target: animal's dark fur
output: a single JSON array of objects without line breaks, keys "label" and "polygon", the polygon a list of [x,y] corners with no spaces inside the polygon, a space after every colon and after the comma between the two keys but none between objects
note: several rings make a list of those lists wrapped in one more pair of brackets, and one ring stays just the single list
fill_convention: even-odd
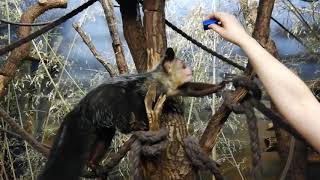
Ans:
[{"label": "animal's dark fur", "polygon": [[[47,162],[43,171],[39,177],[39,180],[78,180],[81,172],[89,158],[90,154],[95,153],[95,145],[102,142],[107,148],[110,144],[114,135],[116,128],[123,133],[128,133],[135,130],[142,130],[148,128],[148,123],[144,100],[147,91],[150,84],[156,84],[158,93],[164,93],[170,96],[174,96],[178,95],[185,96],[204,96],[213,93],[224,87],[224,83],[217,85],[201,83],[189,83],[191,69],[186,67],[181,61],[175,61],[173,49],[169,49],[162,63],[153,72],[137,75],[119,77],[101,85],[89,92],[78,104],[71,112],[66,115],[55,140]],[[98,161],[97,159],[92,161]]]},{"label": "animal's dark fur", "polygon": [[128,133],[136,128],[136,127],[131,126],[135,119],[141,120],[141,129],[146,128],[148,123],[144,103],[145,90],[140,88],[141,84],[145,82],[149,75],[144,73],[143,75],[123,77],[118,78],[113,81],[101,85],[89,92],[71,112],[67,114],[63,121],[56,137],[49,157],[44,170],[38,180],[74,180],[79,179],[79,175],[84,167],[85,164],[93,147],[96,138],[109,138],[108,140],[114,136],[115,128],[117,128],[123,133]]}]

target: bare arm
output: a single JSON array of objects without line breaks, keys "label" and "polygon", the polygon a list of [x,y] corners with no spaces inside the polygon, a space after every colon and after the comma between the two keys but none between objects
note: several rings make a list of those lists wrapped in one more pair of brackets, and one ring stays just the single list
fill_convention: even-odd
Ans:
[{"label": "bare arm", "polygon": [[226,39],[240,46],[247,55],[250,63],[259,77],[270,96],[282,115],[287,118],[288,122],[296,128],[305,138],[312,145],[320,152],[320,104],[302,80],[270,54],[254,39],[248,35],[234,16],[223,13],[216,13],[209,16],[209,18],[214,18],[218,19],[222,22],[222,26],[212,25],[210,27]]}]

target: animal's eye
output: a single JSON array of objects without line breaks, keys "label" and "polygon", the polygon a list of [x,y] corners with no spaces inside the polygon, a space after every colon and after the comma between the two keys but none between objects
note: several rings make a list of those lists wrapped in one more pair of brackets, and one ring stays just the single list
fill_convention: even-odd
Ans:
[{"label": "animal's eye", "polygon": [[182,68],[185,69],[186,67],[186,66],[183,62]]}]

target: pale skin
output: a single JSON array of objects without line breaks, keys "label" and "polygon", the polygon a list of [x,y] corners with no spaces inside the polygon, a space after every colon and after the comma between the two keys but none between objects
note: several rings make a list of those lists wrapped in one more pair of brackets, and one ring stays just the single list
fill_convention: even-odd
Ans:
[{"label": "pale skin", "polygon": [[293,127],[320,153],[320,104],[309,89],[301,79],[269,53],[253,38],[249,35],[247,33],[242,26],[234,16],[226,13],[216,12],[216,13],[209,15],[208,18],[214,18],[221,21],[222,25],[212,25],[208,26],[227,40],[241,47],[248,57],[249,61],[274,103],[280,112]]}]

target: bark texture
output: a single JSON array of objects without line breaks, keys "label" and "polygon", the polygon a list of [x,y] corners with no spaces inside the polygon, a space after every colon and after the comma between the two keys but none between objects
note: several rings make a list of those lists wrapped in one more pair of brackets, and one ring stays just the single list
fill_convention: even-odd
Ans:
[{"label": "bark texture", "polygon": [[101,2],[105,15],[109,30],[113,43],[112,43],[116,59],[117,66],[119,71],[119,74],[126,74],[128,71],[128,69],[126,61],[124,56],[124,52],[122,46],[122,42],[121,44],[120,38],[116,25],[117,25],[115,20],[114,15],[113,4],[111,0],[103,0],[99,1]]},{"label": "bark texture", "polygon": [[117,0],[117,1],[120,5],[120,9],[122,17],[124,35],[130,50],[136,68],[139,73],[147,71],[146,70],[146,62],[145,60],[147,56],[146,51],[146,43],[145,45],[146,39],[144,29],[140,13],[140,6],[136,0],[132,0],[128,1],[124,0]]},{"label": "bark texture", "polygon": [[[167,41],[166,40],[164,12],[165,0],[145,0],[143,5],[144,11],[144,20],[143,27],[140,19],[138,7],[136,1],[129,1],[118,0],[124,24],[124,33],[137,68],[138,72],[142,72],[150,70],[160,62],[160,56],[165,53]],[[177,101],[177,99],[172,99],[168,98],[164,105],[161,117],[162,127],[167,127],[170,133],[168,138],[169,142],[165,153],[161,157],[153,158],[154,159],[141,158],[143,173],[143,177],[140,179],[167,180],[181,180],[196,179],[195,173],[189,161],[186,156],[183,146],[183,138],[187,137],[188,133],[186,129],[186,123],[183,114],[181,101]]]},{"label": "bark texture", "polygon": [[[162,127],[166,127],[169,131],[168,141],[169,141],[166,153],[156,159],[142,159],[145,179],[160,180],[192,180],[196,179],[196,175],[189,161],[186,157],[185,151],[183,145],[183,139],[189,135],[187,131],[186,124],[182,111],[180,111],[181,107],[181,104],[169,99],[166,103],[161,117]],[[172,106],[176,106],[175,111],[172,110]],[[168,105],[169,102],[172,105]]]}]

